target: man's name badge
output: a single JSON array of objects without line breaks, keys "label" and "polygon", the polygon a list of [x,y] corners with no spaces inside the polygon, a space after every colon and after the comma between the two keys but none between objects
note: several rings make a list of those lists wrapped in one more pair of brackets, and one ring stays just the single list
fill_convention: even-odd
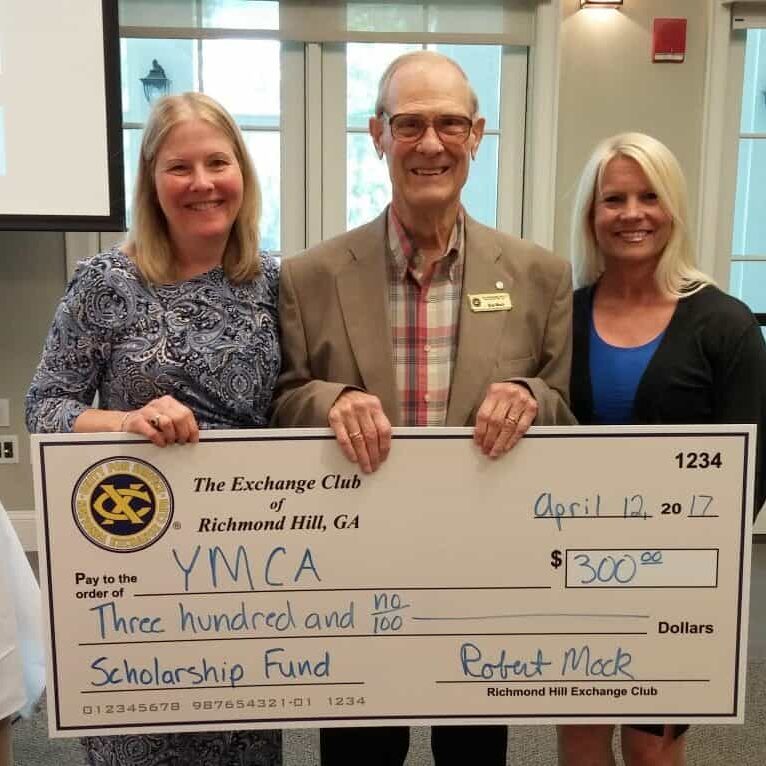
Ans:
[{"label": "man's name badge", "polygon": [[496,292],[498,293],[472,294],[468,295],[469,304],[472,311],[477,312],[500,311],[506,311],[511,310],[512,306],[510,295],[506,292]]}]

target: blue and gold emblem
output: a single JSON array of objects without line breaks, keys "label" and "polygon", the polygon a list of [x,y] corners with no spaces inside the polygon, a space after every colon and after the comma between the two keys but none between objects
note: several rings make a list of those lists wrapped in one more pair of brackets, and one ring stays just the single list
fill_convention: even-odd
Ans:
[{"label": "blue and gold emblem", "polygon": [[167,530],[173,515],[173,497],[169,484],[161,473],[147,462],[133,458],[117,457],[98,462],[84,472],[73,490],[72,503],[74,519],[82,533],[97,546],[111,551],[126,552],[141,550],[155,543]]}]

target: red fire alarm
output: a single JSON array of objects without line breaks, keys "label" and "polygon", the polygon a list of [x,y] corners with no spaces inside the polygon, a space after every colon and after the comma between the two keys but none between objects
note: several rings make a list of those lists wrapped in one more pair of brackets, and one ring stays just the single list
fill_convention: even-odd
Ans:
[{"label": "red fire alarm", "polygon": [[683,18],[655,18],[653,26],[653,62],[668,62],[679,63],[684,61],[685,56],[687,20]]}]

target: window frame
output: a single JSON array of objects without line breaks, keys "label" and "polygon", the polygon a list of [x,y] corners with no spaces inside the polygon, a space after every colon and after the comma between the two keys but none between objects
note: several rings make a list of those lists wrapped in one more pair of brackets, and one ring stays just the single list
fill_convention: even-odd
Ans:
[{"label": "window frame", "polygon": [[[500,81],[501,79],[499,127],[485,131],[485,135],[496,135],[502,138],[498,142],[497,228],[520,237],[523,232],[523,200],[525,149],[524,145],[529,87],[527,66],[529,49],[521,46],[500,46],[501,50]],[[327,189],[322,216],[322,234],[327,238],[346,231],[347,175],[338,176],[337,168],[346,166],[348,133],[366,134],[365,128],[348,128],[346,110],[346,66],[345,43],[322,45],[322,71],[324,80],[322,88],[323,112],[323,134],[334,138],[324,141],[323,172],[334,181]],[[523,98],[523,103],[519,104],[519,93]],[[425,48],[429,43],[419,43]]]},{"label": "window frame", "polygon": [[[745,70],[746,30],[733,29],[731,21],[731,3],[709,0],[710,23],[705,91],[705,119],[703,130],[697,234],[699,263],[701,269],[712,276],[724,291],[730,288],[731,262],[766,261],[766,253],[752,255],[733,253],[734,220],[740,139],[756,137],[766,140],[766,134],[741,133],[742,94]],[[766,326],[766,313],[755,313],[761,326]]]},{"label": "window frame", "polygon": [[[522,65],[521,56],[506,55],[506,51],[521,51],[521,46],[504,46],[502,64],[501,127],[507,138],[499,143],[498,178],[513,177],[512,184],[499,183],[497,228],[533,241],[549,249],[553,249],[558,131],[558,90],[560,63],[560,32],[564,14],[561,0],[536,6],[535,43],[528,48]],[[320,207],[311,214],[307,213],[313,224],[307,227],[307,247],[345,230],[346,178],[345,172],[338,178],[337,169],[346,165],[346,74],[343,44],[309,44],[307,48],[314,48],[310,55],[322,74],[319,82],[307,80],[307,104],[322,101],[321,135],[336,137],[332,142],[325,142],[324,151],[307,180],[307,198]],[[526,85],[526,110],[514,109],[513,98],[507,98],[513,82],[523,75]],[[321,198],[311,192],[322,188],[326,193],[330,187],[335,191],[332,196]],[[323,177],[333,178],[332,184],[323,184]],[[522,206],[514,205],[517,199],[522,199]],[[327,86],[330,82],[336,83],[332,90]]]},{"label": "window frame", "polygon": [[[703,128],[697,229],[698,257],[700,268],[714,278],[722,290],[728,291],[733,251],[733,231],[745,57],[746,33],[731,28],[731,3],[723,0],[708,0],[707,15],[709,21],[706,76],[704,95],[705,111]],[[766,514],[762,514],[753,529],[756,542],[766,541]],[[755,315],[761,326],[766,325],[766,314]]]},{"label": "window frame", "polygon": [[[280,248],[276,254],[296,252],[304,247],[305,239],[305,206],[302,202],[305,186],[304,150],[305,138],[301,128],[305,123],[305,114],[303,101],[305,67],[302,44],[278,40],[273,31],[263,30],[237,30],[198,28],[183,29],[158,27],[120,27],[120,39],[172,39],[191,40],[196,43],[199,71],[196,78],[202,84],[202,53],[204,41],[231,39],[256,41],[261,40],[275,40],[280,43],[280,120],[276,129],[280,136]],[[274,127],[248,126],[239,126],[243,132],[276,132]],[[140,128],[141,123],[121,122],[121,130]]]},{"label": "window frame", "polygon": [[[732,208],[732,241],[730,245],[731,258],[730,265],[734,263],[745,263],[766,262],[766,251],[748,254],[734,252],[733,242],[736,202],[736,185]],[[744,85],[748,30],[744,30],[735,33],[736,55],[732,57],[738,73],[742,71],[739,79]],[[737,122],[737,159],[742,149],[742,142],[746,140],[759,141],[766,143],[766,132],[756,132],[742,131],[741,119],[742,113],[742,107],[743,87],[739,87],[740,102],[737,114],[739,118]],[[762,328],[766,325],[766,312],[753,312]],[[738,166],[734,173],[735,185],[738,179]],[[766,30],[766,25],[761,29]]]},{"label": "window frame", "polygon": [[[322,52],[319,43],[294,43],[283,41],[281,108],[282,155],[281,204],[281,242],[283,255],[290,256],[327,237],[330,223],[337,214],[332,202],[323,198],[323,181],[329,163],[322,145],[322,137],[327,135],[332,121],[322,109]],[[499,211],[512,209],[506,197],[523,199],[523,208],[511,216],[510,224],[504,216],[497,222],[500,228],[522,233],[524,237],[548,248],[553,249],[558,135],[558,99],[561,27],[563,22],[563,0],[539,1],[535,9],[535,37],[527,58],[527,107],[523,122],[517,109],[513,131],[524,134],[523,157],[505,158],[501,141],[499,178],[512,173],[517,163],[523,163],[522,181],[512,184],[500,184],[502,197],[499,202]],[[97,234],[99,248],[92,248],[94,240],[88,235],[67,237],[68,262],[73,263],[122,240],[125,233],[104,232]],[[274,31],[195,29],[188,37],[274,39]],[[178,37],[179,30],[172,28],[121,27],[120,36],[132,36],[151,28],[155,37]],[[512,101],[506,99],[500,108],[512,109]]]},{"label": "window frame", "polygon": [[708,0],[710,25],[707,46],[708,50],[704,96],[705,105],[697,225],[698,261],[701,269],[712,276],[723,291],[728,289],[730,280],[739,135],[745,56],[745,33],[731,29],[731,8],[717,0]]}]

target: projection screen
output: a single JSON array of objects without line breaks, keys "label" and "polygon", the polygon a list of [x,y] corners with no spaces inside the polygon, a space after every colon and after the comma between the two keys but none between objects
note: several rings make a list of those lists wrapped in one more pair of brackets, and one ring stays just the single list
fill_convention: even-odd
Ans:
[{"label": "projection screen", "polygon": [[0,229],[98,230],[123,230],[125,215],[122,154],[117,0],[0,0]]}]

